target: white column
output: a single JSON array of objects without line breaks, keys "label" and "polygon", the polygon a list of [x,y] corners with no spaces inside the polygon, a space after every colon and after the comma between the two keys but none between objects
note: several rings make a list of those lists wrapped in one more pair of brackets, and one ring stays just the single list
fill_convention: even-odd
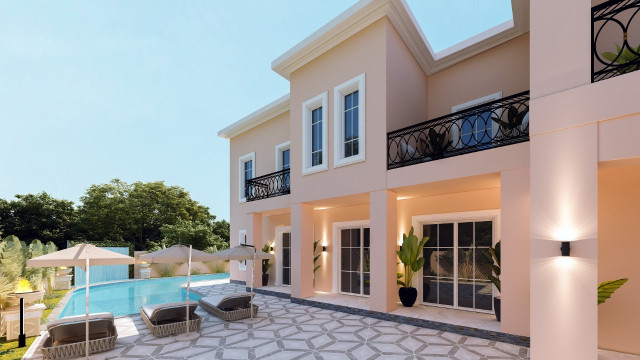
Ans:
[{"label": "white column", "polygon": [[307,204],[299,203],[291,206],[291,296],[295,298],[306,298],[314,295],[313,284],[313,211],[313,206]]},{"label": "white column", "polygon": [[[247,233],[247,242],[255,247],[260,252],[263,245],[262,236],[262,213],[252,213],[248,215],[249,219]],[[251,278],[253,273],[254,288],[262,286],[261,260],[257,260],[255,266],[254,265],[252,260],[247,261],[246,282],[247,287],[251,287]]]},{"label": "white column", "polygon": [[371,266],[370,273],[371,284],[370,293],[370,309],[375,311],[390,312],[397,307],[398,298],[396,254],[397,246],[397,197],[395,193],[387,190],[370,192],[370,262]]},{"label": "white column", "polygon": [[[597,124],[592,124],[532,137],[531,142],[531,315],[531,355],[533,360],[563,360],[567,359],[596,360],[598,340],[597,295],[598,244],[597,179],[598,164],[597,159]],[[571,257],[560,256],[561,241],[571,241]]]},{"label": "white column", "polygon": [[530,316],[529,312],[530,304],[530,231],[529,223],[530,211],[530,173],[529,168],[512,170],[501,172],[501,219],[500,223],[501,245],[501,330],[506,333],[529,336],[530,332]]}]

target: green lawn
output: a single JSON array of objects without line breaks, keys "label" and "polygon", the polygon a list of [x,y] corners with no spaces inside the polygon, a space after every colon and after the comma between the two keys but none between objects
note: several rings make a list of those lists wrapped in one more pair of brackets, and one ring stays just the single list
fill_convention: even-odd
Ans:
[{"label": "green lawn", "polygon": [[[0,338],[0,339],[0,360],[20,359],[24,354],[36,338],[37,337],[26,338],[26,347],[18,348],[18,340],[10,341],[6,341],[5,337]],[[46,307],[41,318],[41,323],[46,323],[46,319],[68,290],[59,290],[45,295],[43,301]]]}]

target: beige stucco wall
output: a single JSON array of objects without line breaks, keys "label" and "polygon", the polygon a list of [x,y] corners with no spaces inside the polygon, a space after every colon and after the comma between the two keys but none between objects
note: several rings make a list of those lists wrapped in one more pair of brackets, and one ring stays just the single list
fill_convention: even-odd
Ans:
[{"label": "beige stucco wall", "polygon": [[599,347],[601,348],[640,355],[640,343],[637,338],[640,333],[640,311],[638,311],[638,299],[640,299],[640,271],[637,258],[640,253],[640,242],[637,229],[638,220],[640,216],[640,166],[626,167],[600,168],[598,174],[598,220],[599,224],[598,255],[598,282],[628,277],[628,282],[603,304],[598,307],[598,325]]},{"label": "beige stucco wall", "polygon": [[508,96],[522,91],[529,90],[529,34],[527,33],[430,76],[428,80],[428,115],[430,119],[450,113],[451,107],[482,97],[502,91],[503,96]]},{"label": "beige stucco wall", "polygon": [[[264,216],[262,224],[263,231],[262,236],[263,244],[272,244],[274,248],[274,252],[280,251],[280,249],[277,249],[276,228],[281,227],[290,226],[290,214],[279,214],[281,215]],[[275,284],[276,276],[276,266],[280,266],[279,265],[276,260],[271,260],[272,265],[268,272],[269,276],[269,285]]]},{"label": "beige stucco wall", "polygon": [[[384,18],[376,22],[291,74],[291,146],[292,150],[291,159],[292,203],[296,203],[384,189],[385,185],[384,173],[386,169],[386,73],[386,45],[387,27],[392,25]],[[334,87],[357,76],[365,72],[366,82],[366,150],[366,161],[334,169],[333,135],[334,131],[334,103],[333,99]],[[328,148],[324,155],[328,162],[328,170],[302,177],[302,103],[327,91],[329,92],[326,118],[328,119]]]},{"label": "beige stucco wall", "polygon": [[[248,229],[249,223],[248,213],[258,210],[288,207],[288,196],[246,203],[239,203],[238,175],[239,175],[238,162],[240,157],[255,151],[255,176],[259,176],[274,172],[276,168],[275,147],[289,140],[289,112],[285,112],[269,121],[230,139],[230,215],[231,219],[230,226],[230,237],[231,247],[239,244],[238,234],[241,229]],[[238,262],[232,261],[230,267],[231,279],[238,280],[245,280],[244,273],[240,274],[238,268]]]},{"label": "beige stucco wall", "polygon": [[333,254],[336,244],[336,239],[333,238],[333,224],[336,222],[341,222],[363,220],[369,220],[369,204],[362,204],[360,205],[346,206],[314,211],[314,240],[321,240],[321,244],[326,244],[327,250],[320,259],[321,263],[321,268],[315,273],[316,277],[315,290],[322,291],[331,292],[333,284],[333,273],[334,261]]},{"label": "beige stucco wall", "polygon": [[428,120],[427,103],[428,78],[393,26],[387,26],[387,51],[386,55],[387,67],[386,81],[387,85],[387,111],[386,116],[387,132]]}]

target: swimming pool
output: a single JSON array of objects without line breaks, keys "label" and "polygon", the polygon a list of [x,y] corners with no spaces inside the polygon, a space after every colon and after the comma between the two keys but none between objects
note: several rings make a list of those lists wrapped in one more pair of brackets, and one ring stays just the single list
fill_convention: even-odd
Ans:
[{"label": "swimming pool", "polygon": [[[149,305],[185,301],[186,297],[186,289],[180,286],[186,283],[187,278],[183,277],[161,278],[145,280],[127,281],[108,284],[90,286],[90,302],[89,307],[90,313],[103,312],[110,312],[117,316],[139,313],[139,308],[144,305]],[[81,288],[74,292],[60,314],[59,318],[76,315],[85,314],[85,289]],[[229,278],[229,273],[218,274],[196,275],[191,276],[191,281],[216,280]],[[200,296],[190,291],[190,300],[198,300]]]}]

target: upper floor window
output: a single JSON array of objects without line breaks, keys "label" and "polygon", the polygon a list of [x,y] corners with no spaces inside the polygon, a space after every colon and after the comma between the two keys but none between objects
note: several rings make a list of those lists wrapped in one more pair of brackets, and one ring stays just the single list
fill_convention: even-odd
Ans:
[{"label": "upper floor window", "polygon": [[239,182],[238,186],[239,192],[239,201],[242,202],[246,201],[246,197],[247,197],[250,190],[247,184],[246,180],[254,179],[255,173],[255,152],[253,152],[243,156],[239,158]]},{"label": "upper floor window", "polygon": [[[489,109],[484,110],[479,109],[470,115],[456,120],[455,124],[451,128],[452,146],[455,148],[461,148],[471,146],[475,146],[490,143],[495,136],[498,128],[497,124],[493,124],[492,115],[494,118],[496,114]],[[493,94],[458,105],[452,107],[452,112],[456,112],[464,110],[502,98],[502,92]]]},{"label": "upper floor window", "polygon": [[316,166],[322,164],[323,160],[322,133],[323,124],[322,117],[322,113],[323,107],[316,108],[312,112],[311,127],[311,139],[312,144],[311,159],[311,165]]},{"label": "upper floor window", "polygon": [[276,165],[275,170],[278,171],[288,169],[290,168],[290,142],[289,141],[275,146],[275,153]]},{"label": "upper floor window", "polygon": [[328,93],[326,92],[303,103],[303,115],[302,138],[303,142],[302,173],[306,175],[327,169],[327,134],[326,111],[328,104]]},{"label": "upper floor window", "polygon": [[282,152],[282,169],[289,169],[290,167],[290,149],[287,149]]},{"label": "upper floor window", "polygon": [[335,123],[334,134],[334,166],[337,167],[347,165],[365,160],[365,73],[338,86],[334,90]]},{"label": "upper floor window", "polygon": [[[275,170],[278,171],[290,169],[290,143],[288,140],[287,142],[277,145],[275,150],[276,168]],[[286,189],[290,188],[290,174],[284,174],[281,178],[283,182],[282,184]]]}]

